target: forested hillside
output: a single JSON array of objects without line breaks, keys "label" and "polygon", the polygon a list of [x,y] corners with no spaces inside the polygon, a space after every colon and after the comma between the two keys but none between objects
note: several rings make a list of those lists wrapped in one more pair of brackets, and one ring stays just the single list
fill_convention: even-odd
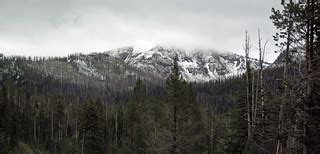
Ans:
[{"label": "forested hillside", "polygon": [[[320,10],[320,2],[313,0],[302,1],[282,0],[283,10],[272,9],[270,18],[278,31],[274,37],[280,55],[272,65],[265,63],[268,41],[262,38],[259,29],[256,44],[252,44],[251,36],[246,31],[244,39],[244,56],[214,53],[206,55],[198,53],[187,55],[179,50],[170,50],[158,47],[145,52],[135,53],[132,48],[123,48],[102,53],[82,54],[74,54],[67,57],[32,57],[0,55],[0,153],[158,153],[274,153],[278,154],[297,153],[320,153],[320,43]],[[252,59],[253,52],[258,52],[259,59]]]},{"label": "forested hillside", "polygon": [[[161,80],[157,81],[145,80],[135,78],[123,80],[123,84],[117,86],[106,81],[97,80],[82,76],[79,81],[71,80],[67,77],[56,78],[55,76],[49,76],[37,69],[32,69],[24,64],[33,63],[49,63],[54,60],[44,60],[38,61],[21,57],[2,58],[1,106],[2,112],[1,133],[2,137],[1,146],[2,152],[21,152],[25,150],[47,153],[78,153],[82,152],[93,153],[115,152],[124,153],[132,152],[141,153],[164,153],[172,151],[180,152],[187,151],[216,153],[214,152],[226,152],[234,139],[229,137],[234,128],[232,120],[233,110],[237,110],[237,101],[241,96],[240,92],[245,85],[243,76],[230,78],[226,80],[198,83],[186,83],[181,76],[177,62],[172,68],[172,73],[165,82]],[[268,74],[268,80],[275,80],[280,72],[275,68],[271,68]],[[270,84],[270,92],[278,89],[278,84]],[[267,96],[275,97],[277,93],[271,93]]]}]

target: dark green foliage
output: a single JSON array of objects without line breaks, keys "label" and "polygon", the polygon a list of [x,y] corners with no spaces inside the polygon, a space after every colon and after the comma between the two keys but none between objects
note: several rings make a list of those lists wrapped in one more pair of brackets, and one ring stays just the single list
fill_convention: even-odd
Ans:
[{"label": "dark green foliage", "polygon": [[[299,3],[295,1],[290,1],[290,3],[284,3],[282,11],[278,10],[272,9],[271,19],[276,27],[280,32],[274,37],[275,41],[282,42],[278,45],[281,51],[286,44],[286,49],[284,53],[287,53],[286,60],[288,67],[288,74],[282,85],[291,91],[288,94],[284,91],[285,96],[281,98],[283,111],[283,117],[279,120],[283,123],[278,135],[277,138],[281,143],[281,148],[284,152],[301,153],[319,153],[319,134],[319,111],[318,107],[319,97],[318,90],[319,66],[319,36],[319,8],[319,2],[314,0],[306,1],[299,1]],[[301,61],[296,62],[294,56],[298,53],[306,58]],[[283,41],[284,37],[288,40]],[[284,55],[281,60],[284,60]]]},{"label": "dark green foliage", "polygon": [[[98,153],[102,152],[111,153],[166,153],[172,150],[172,137],[173,105],[172,100],[174,100],[177,110],[178,131],[177,136],[180,152],[201,152],[216,151],[221,145],[216,137],[223,133],[223,129],[218,126],[216,115],[218,109],[215,107],[222,105],[222,100],[213,103],[214,98],[221,97],[217,95],[210,95],[214,91],[205,92],[213,87],[221,94],[218,87],[225,84],[229,86],[234,85],[227,82],[211,82],[205,85],[187,83],[180,77],[177,65],[175,65],[175,75],[168,80],[167,89],[163,83],[154,84],[148,81],[138,79],[132,91],[124,90],[118,93],[102,87],[97,87],[90,85],[74,84],[64,80],[57,80],[50,77],[43,76],[35,71],[21,67],[24,73],[18,79],[16,75],[4,74],[3,78],[5,82],[1,83],[0,95],[1,115],[1,133],[4,137],[1,143],[1,150],[10,151],[20,145],[53,153]],[[229,105],[223,103],[223,108],[227,110]],[[5,62],[11,65],[12,59]],[[19,59],[14,64],[20,65]],[[210,110],[210,115],[205,113]]]},{"label": "dark green foliage", "polygon": [[[106,54],[91,55],[85,56],[79,54],[78,58],[88,58],[96,65],[102,62],[106,65],[99,65],[96,69],[103,70],[108,82],[91,80],[91,77],[80,75],[73,65],[67,64],[67,60],[78,60],[75,55],[64,58],[50,58],[46,60],[42,57],[5,57],[0,54],[0,153],[276,153],[278,142],[283,146],[283,153],[314,153],[320,153],[320,106],[319,57],[320,53],[319,46],[319,2],[307,1],[318,4],[312,7],[298,3],[284,3],[283,11],[273,9],[270,18],[279,32],[274,37],[281,54],[275,63],[281,66],[263,69],[264,106],[258,109],[250,139],[249,137],[247,115],[253,112],[247,103],[259,98],[250,97],[247,102],[246,87],[243,77],[235,77],[227,79],[202,83],[188,83],[183,80],[179,70],[178,59],[175,59],[171,74],[166,81],[150,81],[150,78],[136,80],[136,75],[123,78],[117,78],[119,74],[134,72],[141,76],[147,75],[126,65],[119,60]],[[282,66],[285,56],[283,52],[287,46],[290,52],[288,63],[289,64],[287,81],[282,80]],[[307,52],[305,61],[294,61],[293,55],[301,54],[305,48]],[[57,65],[58,62],[67,66],[59,65],[59,70],[39,69]],[[284,119],[279,118],[280,108],[283,105]],[[47,74],[61,75],[60,77],[49,76],[42,70],[53,71]],[[284,85],[290,90],[290,94],[281,95],[286,91]],[[249,79],[250,85],[255,82],[250,75]],[[248,70],[249,74],[256,74],[254,70]],[[68,71],[78,77],[68,76]],[[250,87],[248,91],[249,95],[254,93]],[[283,123],[280,130],[279,123],[282,119]],[[282,100],[286,100],[282,105]]]},{"label": "dark green foliage", "polygon": [[80,133],[81,145],[84,152],[89,153],[103,153],[104,151],[104,139],[103,112],[103,108],[100,102],[98,101],[93,100],[89,100],[81,107],[80,116],[80,124],[79,122]]},{"label": "dark green foliage", "polygon": [[[1,150],[6,151],[18,150],[21,145],[25,148],[53,153],[111,153],[171,153],[175,144],[177,153],[214,153],[237,152],[248,152],[246,141],[246,125],[243,100],[244,84],[242,78],[235,77],[230,79],[204,83],[188,83],[183,80],[179,72],[179,67],[176,62],[173,68],[172,74],[165,83],[153,83],[147,80],[140,79],[136,80],[134,87],[124,88],[115,93],[110,87],[96,87],[89,83],[85,85],[72,83],[43,76],[37,72],[27,71],[18,79],[14,76],[4,75],[5,82],[1,83],[0,96],[1,102],[1,135],[7,136],[1,142]],[[279,83],[273,81],[280,76],[279,69],[266,70],[266,94],[266,124],[266,140],[264,144],[267,149],[274,149],[277,136],[274,129],[276,125],[278,108],[278,92]],[[174,117],[176,117],[176,134],[174,130]],[[175,136],[177,142],[172,142]]]},{"label": "dark green foliage", "polygon": [[[279,47],[279,51],[282,52],[285,50],[287,40],[289,31],[291,34],[289,40],[293,51],[294,51],[298,50],[296,48],[302,47],[305,38],[306,32],[305,26],[306,26],[305,20],[306,18],[306,11],[304,5],[302,5],[298,3],[286,3],[283,9],[281,10],[277,10],[273,7],[271,11],[272,13],[270,17],[274,25],[279,31],[280,32],[273,36],[273,37],[276,42],[276,46]],[[294,24],[290,24],[290,22],[292,23]]]},{"label": "dark green foliage", "polygon": [[191,84],[189,85],[183,80],[180,74],[176,57],[174,64],[171,75],[169,77],[166,82],[167,95],[171,122],[172,124],[169,130],[170,138],[171,142],[170,145],[172,149],[170,151],[173,153],[193,151],[196,152],[200,152],[204,150],[203,145],[205,135],[204,124],[199,106],[196,102],[196,94]]},{"label": "dark green foliage", "polygon": [[[246,95],[245,90],[240,91],[234,95],[234,99],[235,105],[234,109],[229,113],[228,117],[230,120],[228,123],[228,131],[226,143],[226,151],[230,153],[241,153],[245,151],[246,150],[247,142],[247,137],[248,133],[247,128],[248,130],[247,121],[247,112]],[[242,82],[238,83],[241,84],[241,83]]]},{"label": "dark green foliage", "polygon": [[147,148],[146,145],[146,129],[145,131],[147,117],[148,117],[146,112],[146,101],[147,97],[146,88],[142,80],[140,79],[139,78],[133,90],[132,98],[128,105],[128,128],[127,132],[129,136],[129,140],[128,143],[130,146],[129,148],[131,152],[136,153],[141,153],[145,152]]}]

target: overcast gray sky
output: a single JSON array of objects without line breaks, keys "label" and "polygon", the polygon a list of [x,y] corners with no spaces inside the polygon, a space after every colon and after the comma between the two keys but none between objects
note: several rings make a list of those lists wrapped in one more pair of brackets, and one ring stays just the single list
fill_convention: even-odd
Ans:
[{"label": "overcast gray sky", "polygon": [[[257,48],[254,40],[257,39],[257,29],[260,28],[264,39],[271,39],[276,30],[269,19],[271,7],[280,7],[280,0],[163,0],[0,0],[0,51],[5,54],[26,55],[57,55],[61,56],[77,52],[98,52],[120,47],[129,46],[134,46],[141,49],[151,48],[156,45],[161,45],[189,49],[195,48],[212,49],[234,52],[239,54],[243,53],[244,32],[247,29],[252,36],[253,44],[253,51]],[[270,42],[269,46],[270,52],[275,49],[273,42]],[[276,55],[269,53],[269,60],[273,59]]]}]

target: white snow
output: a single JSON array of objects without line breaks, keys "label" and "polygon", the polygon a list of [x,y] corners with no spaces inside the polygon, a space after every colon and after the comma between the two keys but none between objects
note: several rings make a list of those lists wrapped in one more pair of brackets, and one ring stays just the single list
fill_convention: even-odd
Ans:
[{"label": "white snow", "polygon": [[[245,72],[245,62],[244,57],[231,53],[219,53],[215,51],[203,51],[199,50],[193,51],[187,51],[179,49],[174,48],[170,49],[158,46],[149,50],[139,50],[132,48],[125,48],[113,50],[107,52],[110,56],[119,57],[119,55],[126,52],[129,56],[124,60],[124,62],[139,69],[143,71],[150,72],[163,77],[168,76],[168,70],[172,70],[168,67],[172,65],[173,59],[177,53],[179,58],[178,64],[182,68],[181,73],[187,81],[196,81],[201,82],[213,80],[222,79],[241,74]],[[252,63],[253,68],[257,68],[257,63]],[[151,58],[156,54],[160,56],[157,58]],[[225,70],[221,70],[221,68],[225,68]],[[190,74],[189,70],[193,70]],[[203,70],[207,68],[207,71]],[[159,70],[161,68],[164,70]]]},{"label": "white snow", "polygon": [[105,77],[99,73],[94,69],[89,67],[88,66],[83,60],[78,59],[74,62],[77,64],[79,71],[79,73],[81,73],[88,76],[92,76],[97,78],[101,80],[103,80]]}]

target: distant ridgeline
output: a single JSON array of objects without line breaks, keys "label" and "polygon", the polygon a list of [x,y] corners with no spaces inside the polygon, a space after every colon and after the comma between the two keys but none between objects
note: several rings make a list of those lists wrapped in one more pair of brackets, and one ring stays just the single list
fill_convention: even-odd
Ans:
[{"label": "distant ridgeline", "polygon": [[[104,80],[116,78],[143,78],[149,80],[163,80],[168,77],[173,62],[173,58],[178,54],[178,62],[182,75],[186,81],[195,82],[203,82],[224,79],[234,76],[238,76],[244,73],[245,69],[245,57],[231,53],[221,53],[214,51],[199,50],[191,51],[187,51],[180,49],[166,48],[158,46],[149,50],[143,51],[137,50],[131,47],[121,48],[104,52],[105,53],[94,53],[86,55],[82,54],[75,54],[60,58],[44,57],[7,57],[10,59],[18,59],[31,61],[26,65],[30,68],[36,69],[41,72],[49,76],[69,78],[73,76],[77,77],[83,75],[91,77],[97,80]],[[252,67],[257,68],[259,61],[252,59]]]},{"label": "distant ridgeline", "polygon": [[[205,152],[212,153],[224,151],[223,147],[226,141],[227,114],[235,108],[239,92],[244,91],[245,83],[242,77],[244,64],[243,57],[234,54],[202,53],[196,52],[189,55],[177,49],[173,50],[158,47],[145,52],[135,51],[131,48],[124,48],[102,53],[85,54],[76,54],[65,57],[34,57],[12,56],[2,58],[0,67],[2,79],[0,83],[0,114],[0,134],[5,137],[0,139],[0,153],[5,153],[20,149],[36,152],[67,153],[93,153],[97,152],[118,153],[134,152],[139,153],[165,153],[174,150],[182,152]],[[274,82],[267,82],[265,90],[273,93],[267,93],[265,97],[274,97],[278,84]],[[265,69],[267,75],[266,80],[274,81],[280,71],[276,68]],[[176,122],[180,127],[175,134],[171,124],[173,117],[179,117]],[[178,51],[179,53],[175,66],[173,59]],[[176,141],[171,141],[175,135]],[[179,75],[189,82],[185,82]],[[180,135],[184,133],[190,135]]]},{"label": "distant ridgeline", "polygon": [[[143,79],[146,83],[150,93],[160,95],[164,95],[165,81],[171,72],[174,57],[178,55],[178,63],[182,77],[187,81],[194,82],[199,89],[217,84],[222,86],[217,89],[213,90],[203,90],[203,94],[199,95],[198,99],[208,102],[211,98],[219,97],[219,99],[215,99],[217,108],[222,111],[226,111],[232,101],[230,97],[222,97],[230,94],[233,90],[224,89],[224,92],[219,93],[219,88],[223,88],[227,82],[240,78],[245,70],[245,59],[241,56],[229,53],[220,53],[213,51],[197,51],[189,52],[179,49],[167,49],[159,46],[146,51],[137,51],[133,48],[129,47],[112,50],[101,53],[81,54],[73,54],[66,57],[45,57],[5,56],[1,53],[1,71],[0,78],[10,79],[18,83],[18,86],[27,86],[30,84],[44,88],[49,83],[58,88],[54,90],[46,89],[47,93],[51,93],[77,95],[80,97],[101,97],[108,102],[126,102],[128,98],[128,94],[133,88],[138,78]],[[70,91],[60,87],[68,87],[69,85],[79,90]],[[258,67],[258,62],[252,59],[252,68]],[[227,85],[229,86],[238,87],[237,85]],[[270,65],[266,63],[265,66]]]}]

